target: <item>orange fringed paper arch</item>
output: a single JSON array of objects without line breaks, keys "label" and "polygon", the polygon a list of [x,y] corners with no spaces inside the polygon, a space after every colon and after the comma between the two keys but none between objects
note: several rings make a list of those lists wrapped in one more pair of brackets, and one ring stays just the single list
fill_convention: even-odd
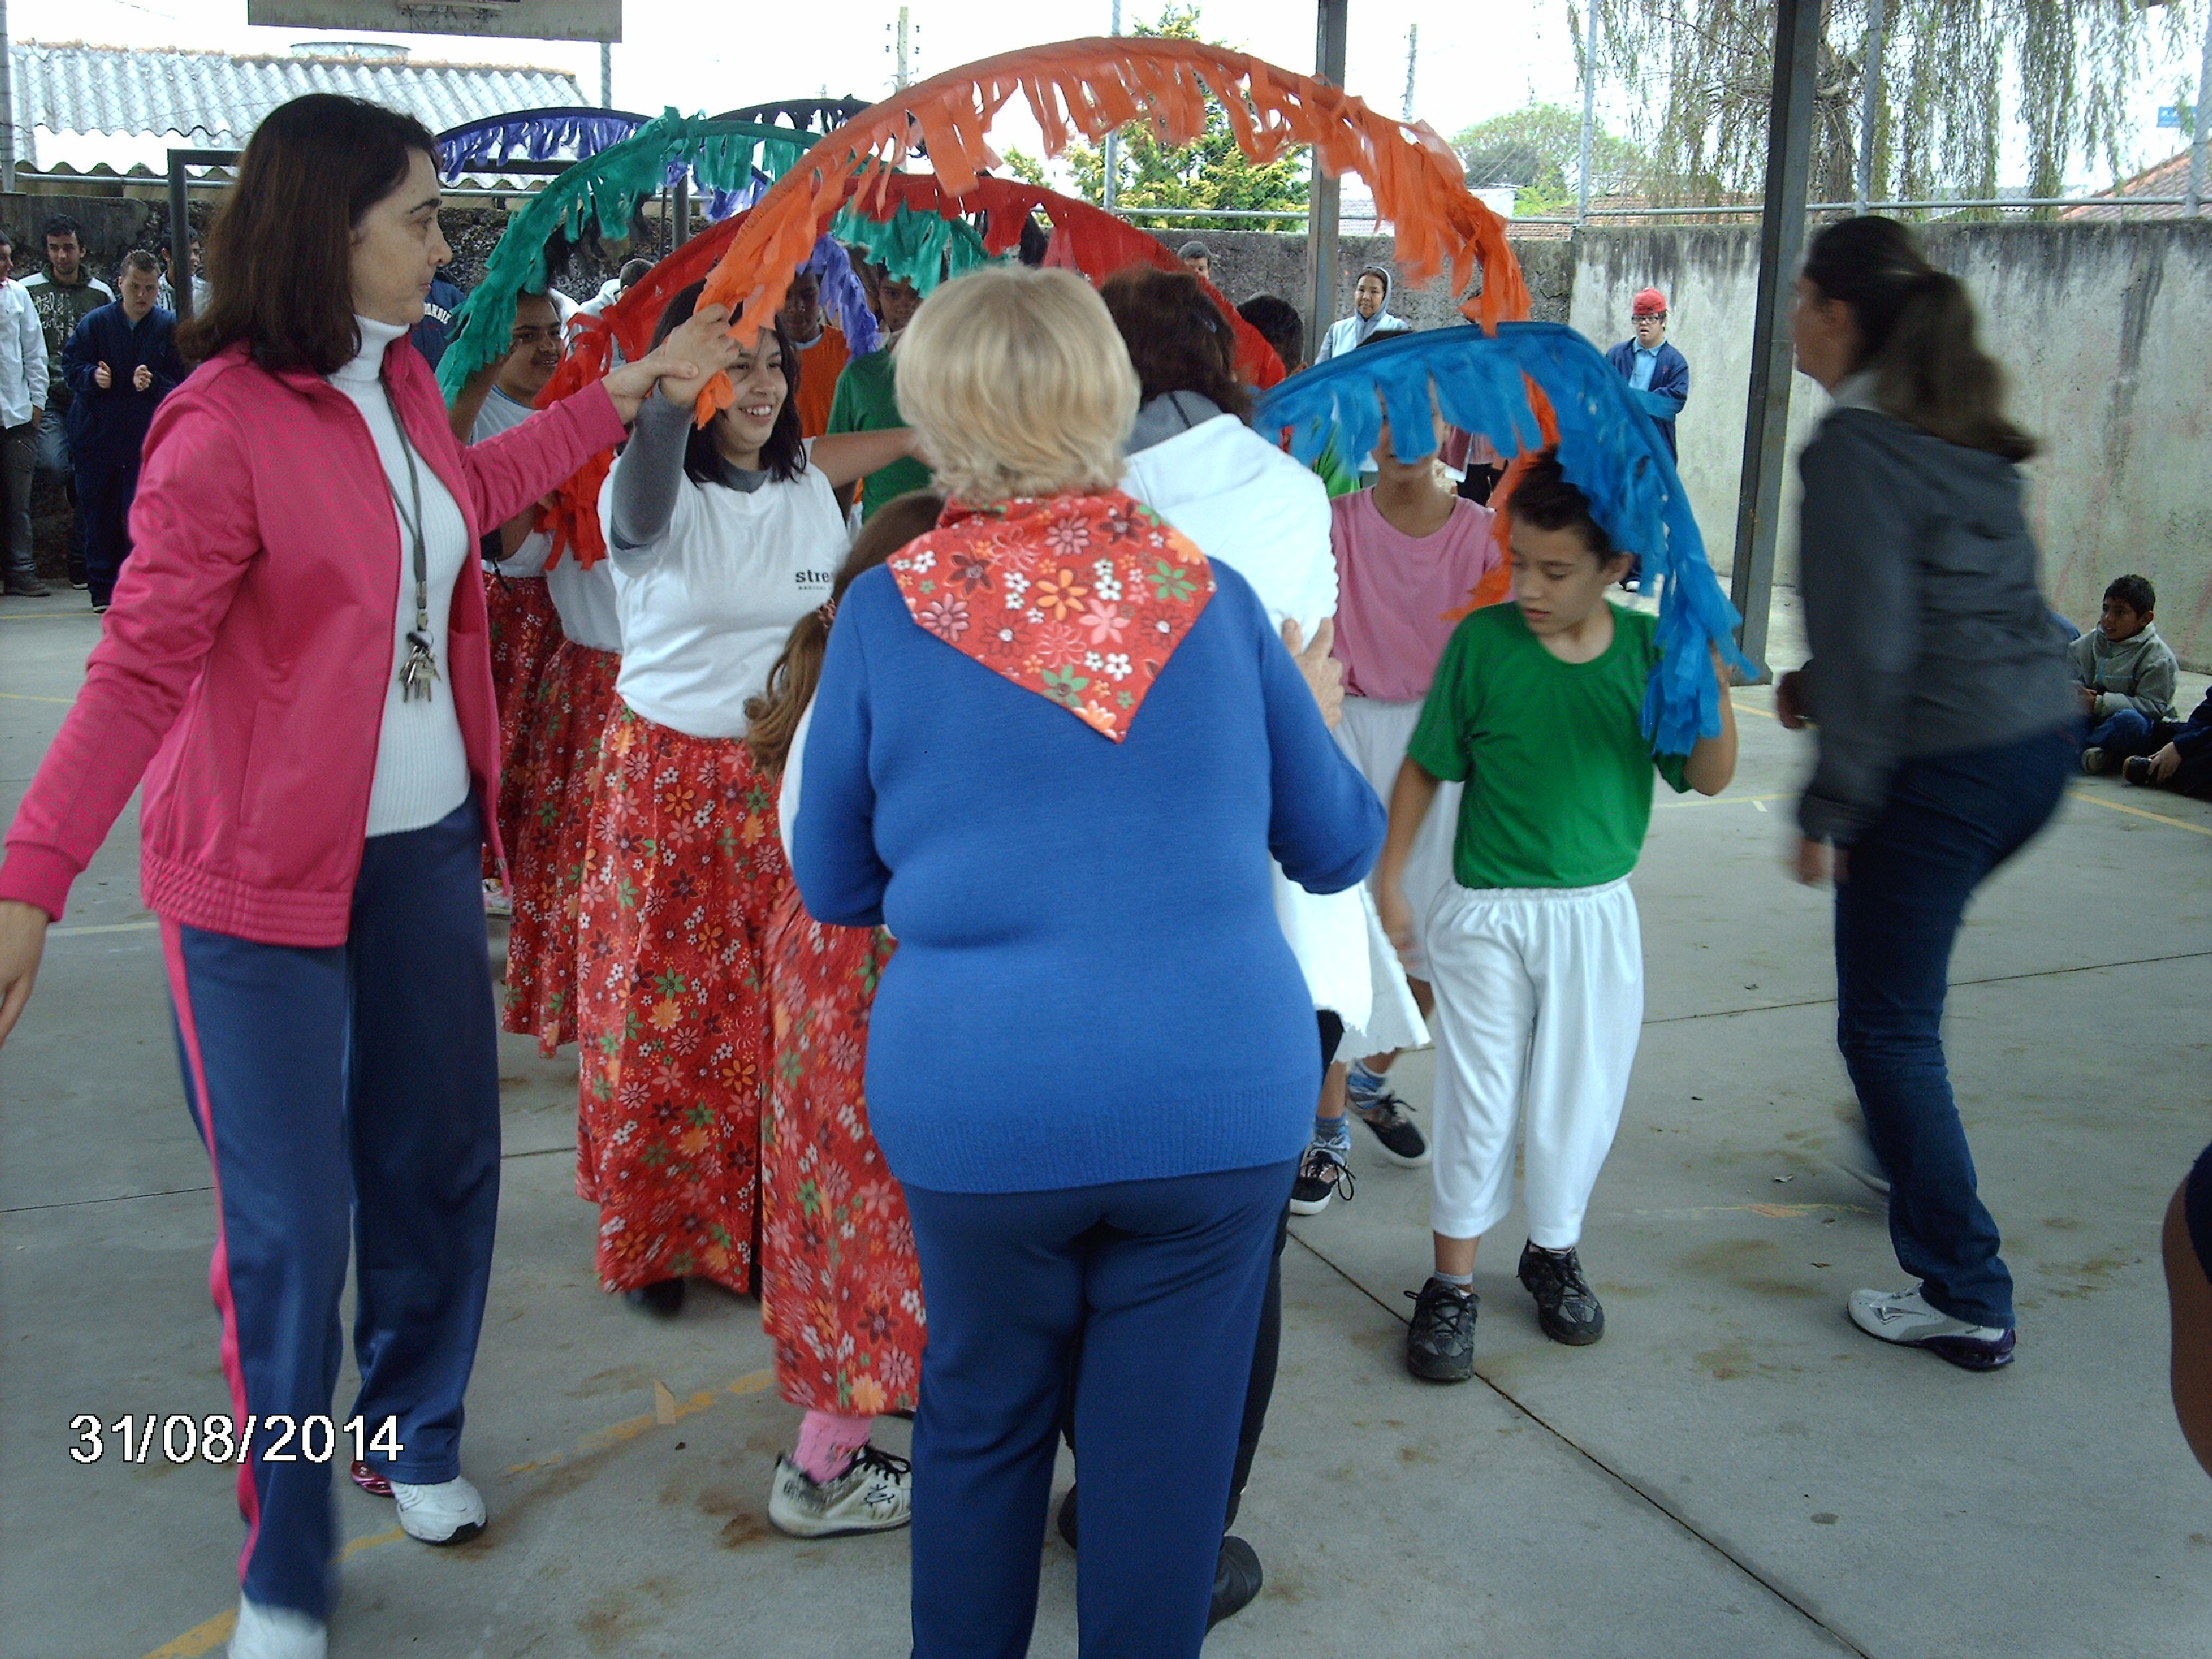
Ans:
[{"label": "orange fringed paper arch", "polygon": [[[1466,190],[1459,161],[1434,131],[1385,118],[1341,89],[1238,52],[1180,40],[1095,38],[1025,49],[947,70],[871,107],[817,143],[762,200],[708,279],[705,301],[726,305],[740,319],[732,332],[750,340],[760,319],[779,309],[790,279],[857,179],[864,204],[887,189],[918,137],[945,188],[957,197],[975,188],[980,167],[1001,165],[986,137],[993,120],[1017,94],[1024,98],[1052,155],[1079,136],[1095,140],[1123,124],[1146,119],[1169,143],[1191,143],[1204,133],[1206,93],[1218,99],[1242,152],[1261,165],[1309,143],[1326,172],[1360,175],[1373,189],[1378,215],[1394,223],[1398,263],[1407,281],[1418,284],[1447,273],[1456,292],[1482,271],[1482,290],[1467,313],[1486,325],[1528,315],[1528,296],[1501,219]],[[699,398],[702,420],[728,403],[731,390],[720,376]]]},{"label": "orange fringed paper arch", "polygon": [[[948,216],[978,212],[988,215],[986,251],[1000,255],[1018,246],[1024,223],[1038,210],[1053,221],[1053,237],[1046,263],[1073,268],[1096,283],[1134,263],[1180,270],[1182,262],[1156,237],[1088,203],[1024,182],[984,176],[965,195],[951,195],[930,174],[894,174],[880,179],[872,205],[884,217],[899,208]],[[657,320],[672,296],[701,278],[725,255],[742,229],[743,214],[711,228],[665,258],[602,314],[578,319],[571,351],[538,400],[544,408],[608,374],[616,348],[632,361],[647,351]],[[597,500],[611,465],[611,451],[597,456],[561,488],[556,506],[538,519],[556,537],[555,561],[570,550],[586,568],[605,556],[604,532],[597,514]],[[1237,337],[1237,367],[1249,383],[1264,389],[1281,380],[1284,368],[1271,346],[1216,294]],[[860,188],[848,181],[848,196]]]}]

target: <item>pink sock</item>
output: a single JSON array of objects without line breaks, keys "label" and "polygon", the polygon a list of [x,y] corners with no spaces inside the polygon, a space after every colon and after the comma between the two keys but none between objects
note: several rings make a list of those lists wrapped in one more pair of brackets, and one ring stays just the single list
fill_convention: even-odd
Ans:
[{"label": "pink sock", "polygon": [[801,1423],[793,1461],[809,1478],[820,1484],[838,1477],[849,1467],[854,1453],[869,1443],[873,1418],[866,1416],[845,1416],[809,1409]]}]

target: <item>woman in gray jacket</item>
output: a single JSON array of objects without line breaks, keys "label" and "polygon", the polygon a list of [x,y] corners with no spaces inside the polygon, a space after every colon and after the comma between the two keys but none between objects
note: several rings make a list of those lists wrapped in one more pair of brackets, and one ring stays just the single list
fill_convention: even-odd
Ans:
[{"label": "woman in gray jacket", "polygon": [[1930,265],[1904,225],[1865,216],[1832,225],[1814,239],[1798,285],[1793,324],[1797,366],[1831,392],[1836,404],[1801,459],[1802,593],[1813,659],[1777,688],[1784,724],[1819,727],[1819,764],[1801,799],[1797,873],[1810,884],[1834,876],[1839,1044],[1891,1189],[1891,1234],[1900,1264],[1920,1282],[1902,1292],[1854,1291],[1850,1316],[1866,1333],[1979,1370],[2009,1364],[2016,1343],[2011,1285],[1949,1085],[1941,1035],[1949,952],[1974,888],[2043,827],[2055,808],[2080,743],[2080,717],[2058,640],[2048,623],[2017,466],[2035,447],[2002,412],[2002,372],[1977,343],[1974,308],[1958,279]]}]

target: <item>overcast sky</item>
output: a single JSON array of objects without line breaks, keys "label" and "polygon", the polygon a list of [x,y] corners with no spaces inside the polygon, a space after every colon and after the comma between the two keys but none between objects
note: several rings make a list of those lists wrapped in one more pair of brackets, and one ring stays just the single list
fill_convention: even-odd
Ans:
[{"label": "overcast sky", "polygon": [[[709,9],[693,0],[627,0],[624,41],[614,49],[614,96],[618,106],[653,113],[665,105],[708,111],[818,92],[877,98],[890,88],[890,29],[896,0],[817,0],[726,10],[743,46],[725,46],[697,26]],[[1405,89],[1408,25],[1419,22],[1415,112],[1445,134],[1535,99],[1578,102],[1565,0],[1480,6],[1428,0],[1352,0],[1347,85],[1379,109],[1398,114]],[[331,32],[247,27],[245,0],[10,0],[9,29],[16,40],[76,40],[139,46],[185,45],[272,52]],[[1018,46],[1109,29],[1109,1],[911,0],[918,77]],[[1314,54],[1312,11],[1307,0],[1204,0],[1203,32],[1289,68],[1309,67]],[[418,57],[570,69],[596,100],[599,56],[594,45],[440,36],[359,37],[400,40]],[[2141,96],[2140,158],[2157,160],[2185,144],[2187,135],[2154,131],[2154,108],[2196,65],[2193,50],[2166,64]],[[1000,143],[1036,148],[1035,129],[1010,117],[996,135]],[[1129,0],[1124,21],[1158,15],[1159,0]]]}]

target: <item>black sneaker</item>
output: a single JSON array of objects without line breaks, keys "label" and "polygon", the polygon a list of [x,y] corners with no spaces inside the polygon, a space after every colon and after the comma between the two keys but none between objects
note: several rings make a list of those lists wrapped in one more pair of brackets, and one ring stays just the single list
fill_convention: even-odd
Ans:
[{"label": "black sneaker", "polygon": [[1235,1615],[1255,1600],[1263,1586],[1264,1577],[1257,1553],[1247,1540],[1229,1534],[1222,1540],[1209,1611],[1208,1629]]},{"label": "black sneaker", "polygon": [[1079,1550],[1079,1529],[1078,1486],[1071,1486],[1057,1511],[1057,1528],[1070,1550]]},{"label": "black sneaker", "polygon": [[652,1282],[624,1292],[624,1299],[630,1307],[658,1317],[671,1318],[679,1314],[685,1300],[685,1281],[680,1278]]},{"label": "black sneaker", "polygon": [[6,595],[12,597],[42,598],[51,596],[52,589],[33,574],[9,574],[5,580],[4,589]]},{"label": "black sneaker", "polygon": [[1385,1090],[1370,1103],[1352,1103],[1352,1112],[1371,1131],[1383,1156],[1405,1167],[1427,1166],[1432,1159],[1428,1144],[1397,1097]]},{"label": "black sneaker", "polygon": [[2124,781],[2132,785],[2148,787],[2153,783],[2150,757],[2143,756],[2130,756],[2123,762],[2121,771]]},{"label": "black sneaker", "polygon": [[1406,1361],[1409,1372],[1417,1378],[1440,1382],[1462,1382],[1473,1375],[1473,1339],[1479,1310],[1479,1297],[1431,1275],[1419,1292],[1407,1292],[1416,1303],[1407,1335]]},{"label": "black sneaker", "polygon": [[1577,1248],[1554,1252],[1529,1244],[1526,1244],[1518,1268],[1519,1279],[1536,1303],[1540,1327],[1549,1339],[1567,1346],[1587,1346],[1600,1340],[1604,1332],[1604,1310],[1583,1274]]},{"label": "black sneaker", "polygon": [[1312,1141],[1302,1158],[1293,1186],[1289,1206],[1291,1212],[1301,1216],[1316,1214],[1327,1207],[1333,1194],[1340,1193],[1348,1201],[1354,1194],[1354,1182],[1346,1164],[1346,1151],[1344,1143]]}]

